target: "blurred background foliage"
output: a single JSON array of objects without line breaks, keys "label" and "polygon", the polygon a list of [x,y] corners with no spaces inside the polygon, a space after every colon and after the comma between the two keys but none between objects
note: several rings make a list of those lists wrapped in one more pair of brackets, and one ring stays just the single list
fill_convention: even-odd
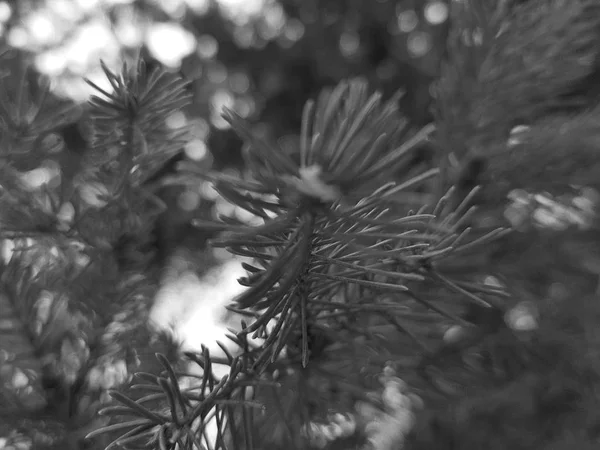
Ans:
[{"label": "blurred background foliage", "polygon": [[[85,99],[90,92],[82,77],[87,77],[101,86],[107,83],[98,62],[101,57],[109,67],[118,67],[123,59],[130,60],[140,54],[148,61],[164,64],[191,81],[192,106],[166,119],[175,126],[190,124],[194,137],[185,147],[186,156],[219,169],[240,171],[240,143],[221,116],[222,107],[232,107],[256,126],[264,135],[283,140],[298,132],[303,104],[325,86],[335,85],[341,79],[359,75],[366,77],[373,86],[388,95],[399,89],[406,89],[401,106],[418,126],[430,121],[431,84],[439,72],[440,58],[444,52],[449,16],[448,5],[442,1],[274,1],[268,0],[238,1],[55,1],[49,2],[2,2],[0,8],[4,40],[19,59],[32,59],[37,70],[51,78],[56,93],[77,100]],[[199,192],[187,192],[176,197],[183,217],[205,199]]]}]

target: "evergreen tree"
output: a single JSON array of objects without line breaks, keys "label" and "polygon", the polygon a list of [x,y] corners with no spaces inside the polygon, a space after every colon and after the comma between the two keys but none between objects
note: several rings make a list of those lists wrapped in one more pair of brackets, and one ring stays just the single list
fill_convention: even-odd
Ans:
[{"label": "evergreen tree", "polygon": [[[595,133],[598,12],[593,0],[458,1],[455,3],[446,61],[435,89],[435,126],[412,121],[400,111],[398,97],[373,93],[363,78],[351,78],[325,89],[304,104],[296,140],[273,142],[232,110],[223,115],[243,142],[244,178],[176,159],[191,130],[166,127],[164,117],[185,107],[191,97],[181,77],[140,62],[117,73],[103,68],[113,90],[99,88],[86,108],[67,106],[48,95],[48,87],[22,75],[15,89],[6,76],[2,93],[0,233],[10,254],[2,268],[1,378],[12,387],[1,390],[2,430],[14,440],[27,436],[33,448],[175,448],[256,449],[303,448],[528,449],[595,448],[599,442],[597,342],[598,298],[598,229],[593,188],[598,188]],[[152,262],[152,240],[166,208],[160,194],[165,168],[177,165],[176,177],[168,183],[196,184],[209,179],[222,197],[261,220],[255,227],[228,217],[193,222],[203,235],[215,236],[209,243],[242,257],[247,275],[238,281],[248,288],[235,299],[230,311],[243,319],[221,354],[182,352],[165,337],[155,360],[134,350],[148,347],[147,311],[159,277]],[[22,176],[42,159],[44,168],[61,167],[60,182],[36,183]],[[424,149],[434,149],[432,161],[419,158]],[[227,366],[228,376],[215,375],[216,366]],[[515,201],[506,210],[507,195]]]}]

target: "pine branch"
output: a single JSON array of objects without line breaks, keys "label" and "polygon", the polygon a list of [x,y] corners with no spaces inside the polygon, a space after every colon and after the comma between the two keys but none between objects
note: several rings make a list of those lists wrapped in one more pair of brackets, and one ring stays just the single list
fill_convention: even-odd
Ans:
[{"label": "pine branch", "polygon": [[[381,317],[403,336],[395,341],[406,343],[407,358],[415,369],[422,346],[427,347],[427,328],[415,323],[415,313],[440,322],[443,318],[463,324],[464,320],[440,303],[452,303],[454,298],[430,300],[420,295],[414,285],[439,283],[439,292],[449,289],[467,301],[488,305],[499,292],[451,281],[436,271],[437,262],[454,253],[482,245],[503,233],[497,230],[470,243],[466,242],[469,231],[464,224],[471,211],[468,207],[469,197],[455,208],[443,213],[449,194],[429,213],[426,206],[412,213],[404,202],[413,197],[411,191],[438,173],[432,170],[396,183],[382,181],[409,172],[410,152],[419,148],[430,133],[431,128],[412,134],[394,126],[401,121],[393,102],[382,104],[378,95],[368,96],[366,84],[355,79],[319,96],[315,107],[311,101],[306,105],[298,154],[286,154],[273,145],[255,137],[248,126],[232,112],[225,114],[233,128],[251,144],[245,158],[252,171],[252,180],[236,180],[210,173],[205,176],[216,181],[216,188],[226,199],[263,219],[264,225],[248,227],[232,219],[223,218],[219,224],[199,224],[225,232],[211,243],[235,254],[252,258],[254,264],[244,264],[249,274],[239,281],[249,288],[236,299],[234,309],[256,318],[236,335],[240,346],[251,335],[262,343],[243,352],[246,358],[245,373],[252,376],[290,370],[296,374],[294,384],[319,383],[320,376],[347,397],[344,409],[362,397],[365,372],[349,371],[344,365],[349,357],[335,358],[339,342],[348,342],[348,350],[359,354],[357,361],[371,361],[373,375],[384,365],[385,359],[373,356],[386,348],[376,330],[381,324]],[[304,394],[291,406],[286,389],[266,388],[267,410],[285,416],[279,444],[301,445],[302,438],[297,432],[317,411],[330,403],[317,395],[311,407]],[[336,373],[362,373],[355,381],[336,380]],[[358,350],[357,340],[365,340],[365,351]],[[321,344],[315,344],[315,336],[328,336]],[[183,170],[190,174],[196,171],[187,164]],[[357,288],[352,295],[347,295],[349,285]],[[248,430],[244,428],[235,433],[246,434]],[[286,411],[298,411],[290,416]]]}]

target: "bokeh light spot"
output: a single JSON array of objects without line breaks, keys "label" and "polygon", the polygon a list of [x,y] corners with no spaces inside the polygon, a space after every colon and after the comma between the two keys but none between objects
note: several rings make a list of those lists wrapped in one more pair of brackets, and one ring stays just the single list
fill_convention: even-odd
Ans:
[{"label": "bokeh light spot", "polygon": [[427,54],[430,49],[432,44],[430,35],[428,33],[420,31],[414,31],[409,37],[407,41],[407,47],[410,54],[414,57],[422,57]]},{"label": "bokeh light spot", "polygon": [[115,34],[122,45],[130,47],[136,47],[140,46],[143,40],[143,26],[141,23],[133,21],[133,19],[126,21],[122,21],[117,25],[115,27]]},{"label": "bokeh light spot", "polygon": [[67,62],[64,57],[60,52],[51,50],[40,54],[36,55],[35,59],[35,63],[36,67],[40,72],[50,76],[58,76],[65,70],[67,66]]},{"label": "bokeh light spot", "polygon": [[434,25],[438,25],[444,23],[448,19],[449,13],[449,8],[444,2],[440,1],[434,1],[427,4],[424,9],[424,17],[430,24]]},{"label": "bokeh light spot", "polygon": [[209,0],[185,0],[186,4],[193,10],[195,14],[199,15],[203,15],[207,13],[209,10],[211,6],[211,1]]},{"label": "bokeh light spot", "polygon": [[198,38],[197,50],[197,54],[201,57],[205,59],[210,59],[215,57],[218,51],[218,42],[213,36],[205,34]]},{"label": "bokeh light spot", "polygon": [[401,32],[405,33],[409,33],[413,31],[417,27],[418,23],[418,16],[414,10],[406,10],[398,13],[398,27]]},{"label": "bokeh light spot", "polygon": [[177,129],[185,126],[187,122],[187,118],[185,114],[181,111],[176,111],[168,116],[165,120],[166,126],[172,129]]},{"label": "bokeh light spot", "polygon": [[47,12],[41,11],[40,12],[30,15],[25,22],[29,33],[36,40],[38,44],[42,44],[47,45],[55,42],[60,37],[58,31],[49,16]]},{"label": "bokeh light spot", "polygon": [[304,34],[305,30],[304,24],[299,20],[294,18],[287,21],[284,30],[284,34],[286,38],[292,41],[297,41],[301,39]]},{"label": "bokeh light spot", "polygon": [[15,26],[10,32],[7,40],[9,45],[16,48],[21,48],[26,47],[29,43],[29,38],[28,34],[24,28],[20,26]]},{"label": "bokeh light spot", "polygon": [[190,132],[193,137],[194,138],[206,141],[210,132],[210,126],[206,120],[202,118],[194,118],[190,124],[191,131]]},{"label": "bokeh light spot", "polygon": [[240,94],[246,93],[250,86],[250,81],[248,77],[245,73],[241,72],[234,72],[229,78],[229,84],[233,92]]},{"label": "bokeh light spot", "polygon": [[246,118],[250,117],[254,113],[256,109],[255,103],[253,98],[249,97],[245,98],[240,98],[236,100],[235,105],[235,110],[241,117]]},{"label": "bokeh light spot", "polygon": [[1,2],[0,3],[0,22],[5,22],[9,20],[12,15],[12,10],[8,3],[4,1],[3,1]]},{"label": "bokeh light spot", "polygon": [[187,190],[178,196],[178,206],[185,211],[192,211],[196,209],[200,205],[201,199],[201,195],[197,191]]},{"label": "bokeh light spot", "polygon": [[356,32],[346,32],[341,35],[339,45],[340,49],[342,53],[345,57],[350,57],[356,54],[359,48],[360,44],[360,38]]},{"label": "bokeh light spot", "polygon": [[220,63],[216,63],[210,66],[207,72],[207,77],[210,82],[216,84],[220,84],[226,81],[228,74],[226,67]]},{"label": "bokeh light spot", "polygon": [[254,44],[256,40],[256,36],[254,32],[253,28],[246,26],[242,27],[235,28],[233,35],[235,43],[241,48],[249,48]]},{"label": "bokeh light spot", "polygon": [[150,25],[146,43],[152,55],[164,64],[171,67],[178,67],[182,59],[192,53],[196,47],[196,40],[193,34],[174,23],[159,23]]},{"label": "bokeh light spot", "polygon": [[204,159],[208,151],[206,143],[202,140],[198,139],[194,139],[186,144],[184,150],[186,155],[191,159],[197,161]]}]

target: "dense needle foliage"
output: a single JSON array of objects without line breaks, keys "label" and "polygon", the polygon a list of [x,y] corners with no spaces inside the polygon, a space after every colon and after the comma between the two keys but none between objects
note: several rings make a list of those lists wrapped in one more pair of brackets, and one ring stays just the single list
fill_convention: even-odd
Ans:
[{"label": "dense needle foliage", "polygon": [[[116,73],[103,66],[111,91],[90,82],[97,92],[84,110],[55,102],[45,85],[32,85],[24,75],[17,90],[4,89],[1,96],[0,235],[13,254],[2,267],[2,373],[16,388],[2,393],[0,413],[10,433],[50,421],[52,433],[40,429],[34,448],[80,448],[84,441],[103,448],[212,449],[351,448],[400,449],[529,449],[596,448],[600,434],[598,344],[598,226],[595,208],[599,175],[596,159],[597,89],[591,79],[597,74],[598,12],[594,1],[456,2],[444,69],[435,88],[435,124],[418,126],[400,111],[402,93],[386,98],[361,78],[350,78],[327,88],[305,103],[296,140],[270,141],[232,109],[222,115],[243,141],[244,175],[239,177],[188,161],[177,165],[176,174],[165,181],[160,175],[175,159],[193,129],[166,126],[164,118],[188,105],[190,93],[181,78],[160,68],[150,69],[141,61]],[[132,350],[152,334],[144,325],[158,275],[152,267],[152,228],[166,208],[156,192],[166,184],[197,186],[208,180],[225,200],[250,214],[253,225],[228,217],[193,222],[199,233],[215,236],[209,243],[241,258],[246,275],[237,281],[246,287],[229,308],[241,321],[218,356],[206,350],[181,354],[173,342],[151,359]],[[60,183],[32,186],[23,175],[43,159],[63,168]],[[19,377],[28,377],[43,388],[44,396],[25,391]],[[126,367],[141,366],[143,370],[130,379]],[[433,151],[433,165],[419,157]]]}]

